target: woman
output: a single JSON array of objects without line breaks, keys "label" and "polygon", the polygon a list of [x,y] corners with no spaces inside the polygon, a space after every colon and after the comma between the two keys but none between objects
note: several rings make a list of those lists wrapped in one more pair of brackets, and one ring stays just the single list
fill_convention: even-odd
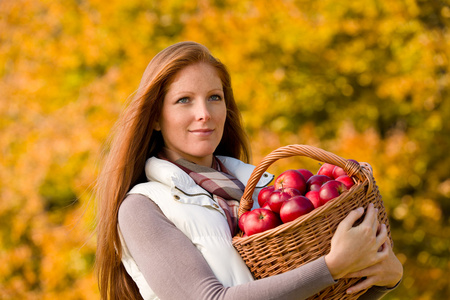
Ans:
[{"label": "woman", "polygon": [[[191,42],[184,42],[170,46],[155,56],[146,69],[137,92],[123,114],[115,129],[115,135],[98,183],[99,212],[97,262],[100,290],[103,299],[297,299],[306,298],[335,283],[337,279],[347,276],[368,277],[363,281],[348,290],[352,293],[373,286],[364,296],[368,299],[380,298],[399,282],[402,276],[402,267],[389,246],[385,226],[377,224],[376,211],[371,204],[361,225],[352,228],[353,223],[365,213],[362,208],[351,212],[341,223],[332,240],[331,250],[327,255],[292,271],[255,281],[230,242],[236,225],[236,204],[253,169],[248,163],[249,149],[231,87],[230,77],[224,65],[214,58],[204,46]],[[266,186],[273,177],[263,177],[257,187]]]}]

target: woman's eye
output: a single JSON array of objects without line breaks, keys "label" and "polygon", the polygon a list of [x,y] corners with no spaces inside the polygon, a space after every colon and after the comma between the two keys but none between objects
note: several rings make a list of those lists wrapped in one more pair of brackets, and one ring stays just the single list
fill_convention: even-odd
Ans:
[{"label": "woman's eye", "polygon": [[222,100],[222,97],[219,95],[214,95],[210,96],[210,99],[214,101],[218,101]]},{"label": "woman's eye", "polygon": [[190,100],[186,97],[182,97],[184,98],[179,98],[181,99],[177,100],[177,103],[188,103],[189,101]]}]

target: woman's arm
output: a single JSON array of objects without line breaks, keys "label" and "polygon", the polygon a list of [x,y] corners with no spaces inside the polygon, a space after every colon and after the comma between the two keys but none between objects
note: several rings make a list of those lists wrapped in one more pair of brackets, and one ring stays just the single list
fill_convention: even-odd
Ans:
[{"label": "woman's arm", "polygon": [[153,291],[162,299],[234,299],[298,299],[306,298],[335,283],[331,276],[323,257],[292,271],[233,287],[224,287],[217,279],[199,251],[186,236],[169,221],[154,202],[141,195],[129,195],[122,204],[119,211],[119,226],[125,241],[130,252]]}]

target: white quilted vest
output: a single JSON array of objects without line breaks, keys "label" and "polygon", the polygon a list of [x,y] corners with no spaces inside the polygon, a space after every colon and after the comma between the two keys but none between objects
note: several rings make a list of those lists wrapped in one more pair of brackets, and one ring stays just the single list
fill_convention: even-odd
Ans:
[{"label": "white quilted vest", "polygon": [[[242,259],[232,244],[232,237],[223,211],[213,199],[208,192],[196,184],[190,176],[173,164],[167,161],[152,157],[146,161],[145,171],[149,182],[138,184],[130,190],[129,194],[141,194],[148,197],[157,204],[168,219],[174,223],[176,227],[184,233],[201,252],[219,281],[226,287],[242,284],[253,280],[252,276]],[[159,299],[151,289],[128,250],[119,229],[123,253],[122,262],[126,270],[136,283],[144,299]],[[218,157],[225,166],[237,179],[246,184],[254,167],[234,158],[218,156]],[[265,173],[261,178],[253,195],[254,207],[257,207],[257,193],[273,179],[273,175]]]}]

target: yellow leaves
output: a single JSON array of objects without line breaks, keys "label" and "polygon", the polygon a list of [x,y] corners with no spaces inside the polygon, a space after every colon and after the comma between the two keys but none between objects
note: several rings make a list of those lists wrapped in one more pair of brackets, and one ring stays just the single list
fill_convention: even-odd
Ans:
[{"label": "yellow leaves", "polygon": [[394,208],[393,213],[393,217],[398,220],[403,220],[406,216],[407,218],[408,212],[408,206],[406,203],[402,203]]},{"label": "yellow leaves", "polygon": [[[91,269],[95,246],[91,235],[95,214],[91,191],[96,175],[99,152],[127,97],[135,91],[146,65],[159,50],[180,40],[194,40],[204,44],[227,65],[232,75],[234,91],[252,142],[254,164],[273,149],[289,144],[305,144],[317,146],[346,158],[352,158],[370,163],[393,222],[393,229],[400,241],[396,244],[408,272],[402,284],[409,288],[398,293],[412,299],[427,289],[438,292],[447,282],[438,282],[437,278],[449,269],[448,261],[443,258],[450,234],[445,220],[450,189],[445,148],[448,134],[449,43],[448,32],[431,21],[449,22],[450,10],[447,4],[434,9],[428,1],[289,1],[192,1],[170,0],[165,1],[117,0],[70,1],[0,0],[0,91],[0,165],[0,261],[7,262],[0,266],[0,299],[98,299],[96,281]],[[49,212],[44,196],[60,194],[62,204],[78,199],[80,205],[63,207]],[[273,166],[277,172],[294,165],[317,169],[318,162],[292,159]],[[428,278],[437,279],[419,291],[413,290]],[[438,235],[429,243],[430,232]],[[433,298],[449,298],[439,294]],[[39,189],[46,184],[46,193]]]},{"label": "yellow leaves", "polygon": [[430,116],[426,121],[424,125],[427,128],[431,131],[439,131],[441,130],[443,126],[443,122],[442,117],[439,113],[436,112],[430,115]]},{"label": "yellow leaves", "polygon": [[[440,206],[435,200],[426,198],[419,201],[416,204],[411,197],[404,196],[400,204],[396,206],[393,210],[393,217],[398,220],[403,220],[411,215],[415,215],[420,214],[424,218],[430,219],[436,222],[440,221],[442,217],[442,211]],[[422,229],[416,229],[415,237],[419,243],[424,237],[425,233]]]},{"label": "yellow leaves", "polygon": [[443,182],[439,184],[438,189],[439,193],[443,196],[447,198],[450,198],[450,179],[448,179]]},{"label": "yellow leaves", "polygon": [[423,199],[420,203],[420,210],[423,216],[427,218],[429,218],[435,221],[439,221],[441,219],[442,215],[442,211],[440,207],[434,200],[430,199]]},{"label": "yellow leaves", "polygon": [[441,10],[441,15],[445,18],[450,18],[450,7],[448,6],[443,6]]},{"label": "yellow leaves", "polygon": [[[339,89],[343,95],[349,97],[353,94],[354,90],[352,86],[351,85],[347,83],[346,79],[343,77],[339,77],[335,82],[335,84]],[[343,63],[343,72],[348,72],[351,67],[349,66],[352,64],[348,64],[346,67]]]}]

